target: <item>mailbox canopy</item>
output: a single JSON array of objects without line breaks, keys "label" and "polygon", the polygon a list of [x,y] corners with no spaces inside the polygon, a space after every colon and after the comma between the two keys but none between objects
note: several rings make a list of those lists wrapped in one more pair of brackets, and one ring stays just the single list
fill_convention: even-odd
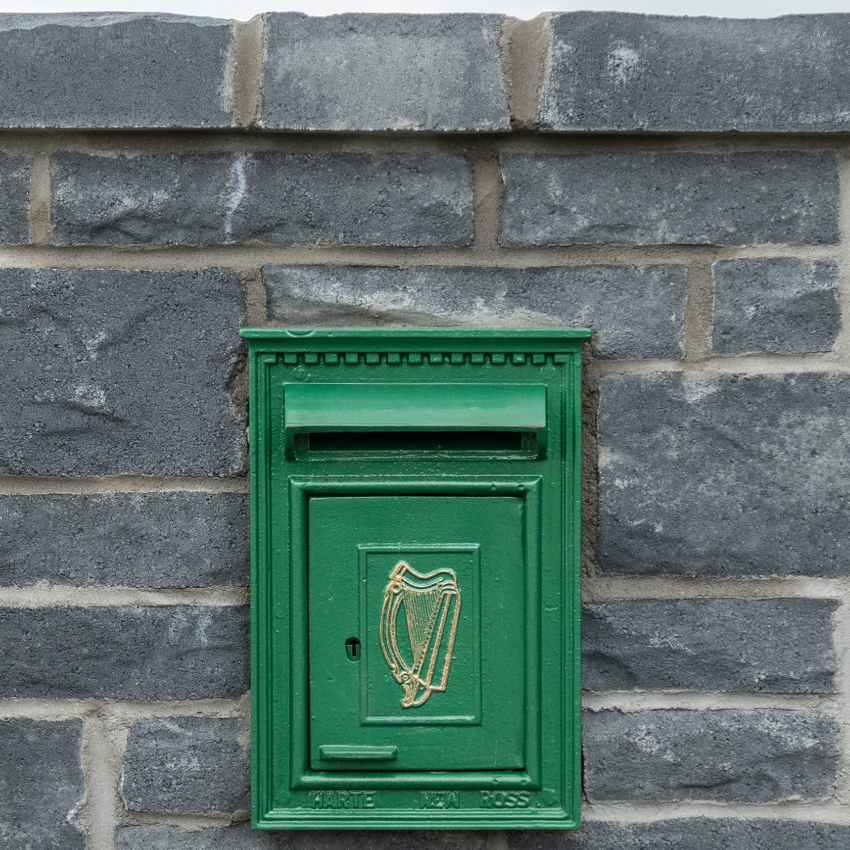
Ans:
[{"label": "mailbox canopy", "polygon": [[249,343],[252,541],[252,824],[261,829],[399,829],[569,829],[580,825],[580,548],[581,344],[591,333],[584,329],[311,329],[251,328],[241,331]]}]

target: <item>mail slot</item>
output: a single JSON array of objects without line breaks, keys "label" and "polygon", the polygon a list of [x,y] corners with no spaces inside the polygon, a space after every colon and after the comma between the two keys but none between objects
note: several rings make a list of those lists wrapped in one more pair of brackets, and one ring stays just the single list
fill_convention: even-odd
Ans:
[{"label": "mail slot", "polygon": [[[337,446],[355,451],[432,450],[450,451],[454,449],[487,453],[501,447],[508,450],[522,440],[512,441],[508,436],[530,436],[538,454],[545,453],[546,423],[546,388],[542,385],[455,383],[412,383],[313,384],[286,386],[284,393],[285,441],[288,458],[294,458],[297,437],[306,437],[305,450],[312,446],[327,448]],[[506,437],[500,443],[499,434]],[[338,435],[335,441],[329,435]]]},{"label": "mail slot", "polygon": [[583,329],[251,329],[241,331],[249,343],[252,528],[252,824],[261,829],[443,828],[448,829],[571,829],[579,826],[579,636],[581,345],[590,332]]}]

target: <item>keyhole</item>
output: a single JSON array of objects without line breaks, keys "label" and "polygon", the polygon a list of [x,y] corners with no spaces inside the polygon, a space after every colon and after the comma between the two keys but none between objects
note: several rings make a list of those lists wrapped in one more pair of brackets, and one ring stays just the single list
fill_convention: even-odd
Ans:
[{"label": "keyhole", "polygon": [[350,638],[346,640],[345,645],[346,653],[349,660],[354,661],[359,661],[361,652],[361,646],[360,641],[356,638]]}]

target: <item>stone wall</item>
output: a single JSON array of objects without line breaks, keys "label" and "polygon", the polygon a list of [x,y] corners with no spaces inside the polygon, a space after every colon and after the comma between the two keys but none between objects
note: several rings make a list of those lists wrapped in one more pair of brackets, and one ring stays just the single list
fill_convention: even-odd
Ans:
[{"label": "stone wall", "polygon": [[[443,847],[449,850],[840,849],[850,845],[850,329],[850,15],[735,21],[576,13],[520,21],[494,16],[265,16],[246,23],[141,15],[0,16],[0,345],[5,363],[0,429],[0,837],[9,850],[238,850]],[[249,828],[247,386],[240,325],[590,325],[595,335],[586,353],[584,827],[579,833],[252,833]]]}]

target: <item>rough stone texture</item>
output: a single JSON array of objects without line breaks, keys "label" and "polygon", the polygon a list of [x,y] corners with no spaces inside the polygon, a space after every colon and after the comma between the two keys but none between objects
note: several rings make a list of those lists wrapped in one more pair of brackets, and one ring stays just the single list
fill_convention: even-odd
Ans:
[{"label": "rough stone texture", "polygon": [[652,690],[757,691],[780,693],[834,693],[836,664],[831,617],[838,604],[836,600],[793,598],[756,600],[736,599],[620,600],[584,605],[582,624],[583,689],[601,691]]},{"label": "rough stone texture", "polygon": [[138,587],[189,587],[243,585],[249,584],[249,529],[247,494],[176,493],[117,493],[97,495],[40,495],[0,496],[0,586],[31,585],[41,581],[62,585],[112,585]]},{"label": "rough stone texture", "polygon": [[241,348],[237,333],[244,314],[244,287],[240,278],[221,269],[186,272],[148,272],[84,270],[4,269],[0,271],[0,349],[4,354],[3,402],[0,406],[0,474],[78,476],[123,473],[230,476],[245,469],[244,424],[234,406],[228,388]]},{"label": "rough stone texture", "polygon": [[[557,850],[575,848],[583,850],[778,850],[783,847],[798,850],[845,850],[850,843],[850,826],[801,820],[777,819],[766,817],[749,820],[726,818],[687,818],[640,823],[585,820],[580,831],[562,832],[508,831],[507,837],[508,850]],[[169,850],[164,846],[151,846],[149,850]],[[148,845],[139,844],[137,850],[148,850]],[[133,850],[130,845],[122,850]]]},{"label": "rough stone texture", "polygon": [[76,719],[56,722],[17,718],[0,720],[0,760],[3,766],[0,772],[0,843],[7,850],[84,850],[87,845],[78,817],[85,798],[84,779],[81,764],[82,722]]},{"label": "rough stone texture", "polygon": [[58,152],[51,156],[51,202],[52,242],[59,245],[80,244],[116,245],[151,244],[196,244],[225,242],[228,204],[238,204],[247,193],[244,179],[240,182],[237,174],[231,174],[237,161],[228,154],[108,156],[75,152]]},{"label": "rough stone texture", "polygon": [[601,573],[760,577],[774,575],[847,576],[850,572],[850,434],[844,424],[850,401],[850,374],[722,375],[697,379],[677,373],[607,376],[600,383],[599,432],[599,531],[596,563]]},{"label": "rough stone texture", "polygon": [[192,832],[183,832],[176,826],[124,826],[116,829],[116,850],[272,850],[277,847],[292,850],[351,850],[352,846],[380,850],[486,850],[487,833],[483,831],[423,831],[419,830],[389,831],[252,831],[246,823],[224,828],[210,828]]},{"label": "rough stone texture", "polygon": [[473,238],[471,162],[465,156],[432,154],[231,154],[105,156],[62,151],[52,157],[52,237],[54,244],[132,245],[137,244],[208,244],[237,242],[366,244],[399,246],[468,245]]},{"label": "rough stone texture", "polygon": [[717,262],[714,267],[713,347],[718,354],[734,354],[767,351],[801,353],[831,350],[841,327],[841,318],[837,287],[840,273],[835,262],[822,260],[811,262],[790,258],[763,258]]},{"label": "rough stone texture", "polygon": [[31,236],[28,218],[30,177],[30,158],[22,156],[11,156],[0,152],[0,242],[11,243],[26,243],[30,241]]},{"label": "rough stone texture", "polygon": [[501,157],[505,189],[502,204],[500,242],[505,245],[644,244],[695,244],[740,245],[778,243],[828,244],[838,242],[838,175],[836,158],[833,152],[760,151],[714,154],[680,152],[553,155],[508,154]]},{"label": "rough stone texture", "polygon": [[747,712],[736,710],[699,711],[664,710],[622,714],[613,710],[585,714],[583,734],[585,793],[590,802],[608,802],[708,800],[722,802],[761,803],[793,799],[820,799],[830,795],[838,758],[838,724],[827,716],[804,711],[766,710]]},{"label": "rough stone texture", "polygon": [[499,43],[503,18],[496,15],[345,14],[319,18],[290,13],[265,15],[265,57],[260,126],[273,129],[302,130],[403,130],[476,131],[509,129],[510,121]]},{"label": "rough stone texture", "polygon": [[227,127],[232,125],[231,35],[228,21],[157,14],[82,14],[0,15],[0,127],[112,128]]},{"label": "rough stone texture", "polygon": [[0,657],[0,698],[92,699],[99,698],[163,700],[205,698],[237,698],[248,689],[249,615],[246,606],[100,607],[56,607],[48,608],[0,608],[0,643],[5,647]]},{"label": "rough stone texture", "polygon": [[121,792],[125,807],[132,811],[174,812],[197,811],[233,812],[250,809],[250,754],[247,746],[249,731],[245,721],[235,718],[172,717],[137,721],[130,730],[123,762]]},{"label": "rough stone texture", "polygon": [[850,20],[847,15],[789,16],[767,20],[668,17],[615,13],[606,14],[583,12],[550,16],[552,39],[538,117],[543,130],[600,130],[798,132],[846,132],[850,126]]},{"label": "rough stone texture", "polygon": [[[777,850],[782,847],[797,850],[845,850],[850,840],[850,828],[840,825],[799,820],[708,818],[684,818],[644,823],[620,823],[585,819],[579,831],[508,831],[504,834],[509,850],[556,850],[574,848],[582,850]],[[351,832],[252,832],[244,825],[225,828],[212,828],[194,832],[183,832],[172,826],[140,826],[118,827],[115,850],[270,850],[274,848],[305,848],[309,850],[344,850],[351,847]],[[441,831],[374,832],[357,832],[356,842],[358,846],[378,849],[421,850],[483,850],[487,832],[448,833]]]},{"label": "rough stone texture", "polygon": [[421,325],[592,326],[594,347],[601,358],[647,358],[680,359],[683,355],[681,338],[686,295],[686,270],[679,266],[652,266],[641,271],[632,266],[600,266],[533,268],[414,267],[410,268],[314,266],[265,266],[263,275],[268,294],[269,321],[289,325],[320,325],[324,326],[410,324]]}]

